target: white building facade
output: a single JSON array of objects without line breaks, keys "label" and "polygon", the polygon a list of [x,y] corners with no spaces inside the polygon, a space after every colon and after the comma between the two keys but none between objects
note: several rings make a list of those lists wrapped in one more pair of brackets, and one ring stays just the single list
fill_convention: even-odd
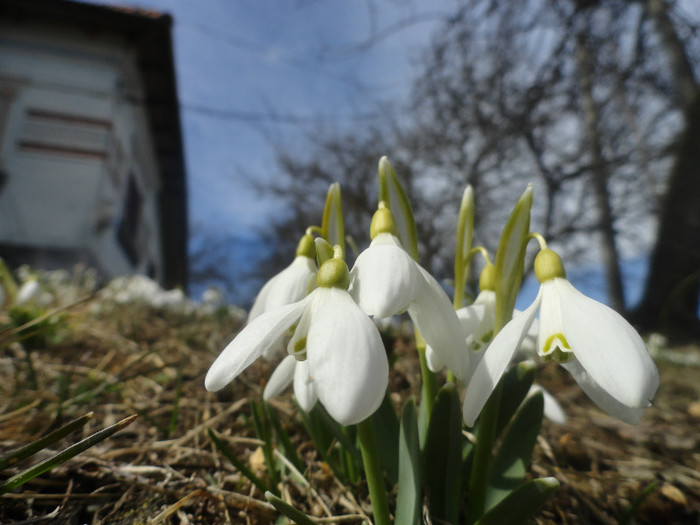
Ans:
[{"label": "white building facade", "polygon": [[186,205],[184,166],[170,36],[171,19],[166,15],[126,12],[109,8],[56,0],[4,0],[0,12],[0,256],[12,263],[26,263],[46,268],[70,266],[78,262],[96,268],[104,278],[142,272],[167,286],[186,286]]}]

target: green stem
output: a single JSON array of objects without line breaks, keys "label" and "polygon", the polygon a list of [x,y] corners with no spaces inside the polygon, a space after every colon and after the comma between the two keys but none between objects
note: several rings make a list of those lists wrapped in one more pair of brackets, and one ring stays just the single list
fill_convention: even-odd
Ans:
[{"label": "green stem", "polygon": [[378,453],[375,443],[373,429],[370,419],[369,418],[357,424],[357,429],[360,442],[365,473],[367,480],[373,512],[375,525],[391,525],[386,487]]},{"label": "green stem", "polygon": [[437,381],[436,374],[431,371],[428,365],[426,357],[426,347],[419,334],[416,333],[417,346],[421,369],[421,405],[425,404],[426,416],[426,424],[429,422],[432,409],[437,391]]}]

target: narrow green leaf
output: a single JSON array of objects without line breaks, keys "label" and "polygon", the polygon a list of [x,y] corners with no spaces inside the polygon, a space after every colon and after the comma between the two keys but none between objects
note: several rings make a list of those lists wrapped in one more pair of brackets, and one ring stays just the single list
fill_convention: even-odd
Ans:
[{"label": "narrow green leaf", "polygon": [[178,369],[176,384],[176,387],[170,421],[168,429],[167,436],[169,437],[176,431],[179,415],[179,404],[182,390],[183,378],[183,366],[181,365]]},{"label": "narrow green leaf", "polygon": [[263,442],[262,449],[269,475],[271,479],[271,483],[275,488],[279,483],[280,479],[277,470],[277,463],[274,454],[274,444],[272,434],[272,429],[264,407],[264,402],[251,402],[251,413],[253,417],[253,421],[257,436]]},{"label": "narrow green leaf", "polygon": [[384,201],[391,211],[395,221],[399,238],[405,250],[416,260],[418,259],[417,238],[417,231],[411,205],[393,167],[385,155],[379,160],[379,200]]},{"label": "narrow green leaf", "polygon": [[461,431],[462,421],[461,406],[458,393],[454,384],[448,383],[438,392],[430,419],[423,456],[424,460],[423,471],[430,503],[431,516],[444,520],[450,523],[457,523],[459,514],[461,495],[462,445],[463,437]]},{"label": "narrow green leaf", "polygon": [[340,185],[337,182],[330,185],[327,195],[322,222],[322,236],[328,241],[331,246],[337,245],[341,246],[343,257],[345,256],[345,241],[344,226],[342,210]]},{"label": "narrow green leaf", "polygon": [[379,453],[382,465],[388,480],[391,485],[395,485],[398,480],[398,451],[396,445],[399,438],[399,421],[388,391],[381,405],[377,410],[370,418],[374,431],[375,439],[375,443]]},{"label": "narrow green leaf", "polygon": [[651,481],[642,491],[630,504],[624,512],[618,521],[618,525],[627,525],[631,523],[640,506],[644,501],[658,486],[658,481]]},{"label": "narrow green leaf", "polygon": [[531,517],[535,515],[559,487],[559,483],[553,476],[529,481],[519,487],[497,505],[486,513],[478,520],[476,525],[518,525],[524,523]]},{"label": "narrow green leaf", "polygon": [[514,208],[500,238],[496,259],[496,329],[499,330],[511,319],[517,295],[519,291],[522,278],[526,244],[530,225],[530,211],[532,206],[533,192],[532,187],[528,186]]},{"label": "narrow green leaf", "polygon": [[536,372],[536,366],[534,362],[530,361],[523,361],[510,368],[503,376],[501,380],[502,384],[502,394],[500,403],[496,428],[496,436],[500,435],[527,395],[533,383]]},{"label": "narrow green leaf", "polygon": [[107,438],[129,425],[136,419],[137,415],[132,415],[116,423],[97,432],[51,457],[19,473],[0,484],[0,494],[5,493],[19,486],[65,462],[71,459],[77,455]]},{"label": "narrow green leaf", "polygon": [[283,427],[275,409],[270,404],[266,403],[264,405],[268,419],[271,423],[286,458],[293,464],[295,468],[301,472],[305,471],[305,465],[299,456],[295,447],[291,441],[288,434]]},{"label": "narrow green leaf", "polygon": [[250,470],[245,463],[238,459],[235,455],[217,435],[212,429],[207,429],[208,434],[218,451],[230,461],[234,466],[237,469],[263,493],[270,491],[273,487],[270,487]]},{"label": "narrow green leaf", "polygon": [[288,504],[278,497],[268,491],[265,494],[266,499],[282,514],[299,525],[317,525],[313,519],[294,507]]},{"label": "narrow green leaf", "polygon": [[458,217],[457,226],[457,240],[455,256],[454,276],[455,280],[454,305],[456,309],[463,307],[464,288],[468,277],[469,261],[468,255],[472,245],[474,222],[474,196],[472,186],[468,185],[463,194]]},{"label": "narrow green leaf", "polygon": [[405,404],[402,411],[399,437],[398,464],[398,486],[395,519],[395,524],[420,525],[422,520],[421,507],[422,503],[421,482],[421,459],[415,400],[411,398]]},{"label": "narrow green leaf", "polygon": [[486,496],[485,509],[487,511],[496,505],[521,484],[525,478],[542,422],[544,409],[544,401],[543,396],[540,392],[527,398],[516,414],[502,441],[491,467],[491,472]]},{"label": "narrow green leaf", "polygon": [[329,259],[333,258],[334,253],[333,246],[324,239],[319,237],[314,239],[316,251],[317,264],[319,268],[323,263]]},{"label": "narrow green leaf", "polygon": [[47,447],[58,441],[67,435],[77,430],[82,427],[95,415],[92,411],[83,416],[72,421],[43,437],[32,442],[1,458],[0,459],[0,472],[7,467],[18,463],[28,458]]}]

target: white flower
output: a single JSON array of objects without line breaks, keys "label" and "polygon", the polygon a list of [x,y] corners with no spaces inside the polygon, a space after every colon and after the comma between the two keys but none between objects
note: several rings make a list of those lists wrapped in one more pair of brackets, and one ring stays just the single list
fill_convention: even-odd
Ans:
[{"label": "white flower", "polygon": [[658,386],[658,371],[642,339],[623,317],[608,307],[581,294],[564,278],[565,273],[558,255],[544,248],[535,259],[535,272],[541,285],[536,299],[524,312],[514,317],[495,337],[482,359],[473,376],[465,397],[463,413],[466,424],[472,425],[517,349],[525,338],[538,310],[540,314],[537,352],[544,360],[555,359],[572,374],[585,393],[600,407],[619,419],[629,423],[638,423],[644,408],[649,406]]},{"label": "white flower", "polygon": [[[409,256],[402,246],[398,238],[387,232],[376,234],[369,247],[359,255],[350,273],[351,279],[350,292],[364,312],[376,318],[384,318],[407,311],[422,336],[441,362],[448,366],[456,376],[461,377],[466,372],[468,360],[463,332],[458,318],[447,295],[436,280]],[[387,209],[379,208],[378,213],[382,211]]]},{"label": "white flower", "polygon": [[251,308],[248,319],[251,321],[263,313],[284,305],[299,301],[308,294],[312,280],[316,273],[317,268],[313,258],[303,255],[297,255],[290,265],[270,279],[259,292]]},{"label": "white flower", "polygon": [[544,416],[555,424],[564,425],[568,419],[563,409],[554,396],[551,394],[541,386],[537,384],[533,384],[530,389],[527,395],[528,397],[540,392],[542,392],[544,404]]},{"label": "white flower", "polygon": [[[294,375],[300,376],[295,382],[295,392],[301,405],[309,410],[318,398],[334,419],[344,425],[355,424],[369,417],[379,406],[385,394],[388,382],[388,361],[379,333],[371,319],[363,312],[344,288],[347,283],[347,268],[341,259],[330,259],[324,263],[318,277],[319,287],[301,301],[279,307],[260,315],[247,325],[223,351],[210,368],[205,379],[205,387],[211,391],[219,390],[232,380],[268,349],[294,324],[298,323],[288,347],[293,359],[302,361],[294,366]],[[288,384],[292,362],[288,357],[281,365],[277,377],[271,378],[271,392],[276,393]],[[339,277],[333,266],[339,267],[342,263],[345,273]]]}]

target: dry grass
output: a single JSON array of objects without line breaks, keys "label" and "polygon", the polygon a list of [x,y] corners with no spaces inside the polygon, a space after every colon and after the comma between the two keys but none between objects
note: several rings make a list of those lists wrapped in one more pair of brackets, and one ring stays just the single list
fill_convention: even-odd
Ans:
[{"label": "dry grass", "polygon": [[[153,307],[141,301],[118,304],[97,294],[79,303],[75,294],[70,300],[48,306],[66,305],[53,337],[30,353],[38,388],[31,388],[31,376],[25,354],[16,342],[17,332],[0,331],[0,455],[92,410],[95,415],[82,431],[61,440],[61,448],[133,413],[139,416],[134,424],[65,464],[0,498],[0,523],[133,524],[255,524],[284,523],[258,490],[216,451],[206,431],[213,428],[240,459],[265,480],[267,475],[260,446],[250,423],[250,400],[258,400],[271,366],[261,360],[217,396],[204,390],[203,378],[210,363],[241,326],[241,316],[225,309],[210,313],[177,311]],[[537,476],[557,476],[563,487],[538,518],[537,523],[615,523],[632,499],[652,480],[660,486],[643,504],[638,519],[643,523],[700,523],[700,457],[698,427],[700,419],[700,368],[661,362],[662,381],[658,399],[639,427],[633,427],[616,422],[595,408],[562,370],[548,365],[540,371],[541,382],[558,396],[571,418],[566,426],[544,425],[531,471]],[[280,486],[282,497],[324,523],[360,523],[371,512],[362,483],[355,486],[342,485],[315,450],[289,397],[274,402],[281,420],[307,469],[296,474],[292,466]],[[397,402],[418,391],[417,363],[410,344],[395,340],[392,347],[398,358],[392,370],[391,387]],[[16,472],[9,468],[2,476]]]}]

